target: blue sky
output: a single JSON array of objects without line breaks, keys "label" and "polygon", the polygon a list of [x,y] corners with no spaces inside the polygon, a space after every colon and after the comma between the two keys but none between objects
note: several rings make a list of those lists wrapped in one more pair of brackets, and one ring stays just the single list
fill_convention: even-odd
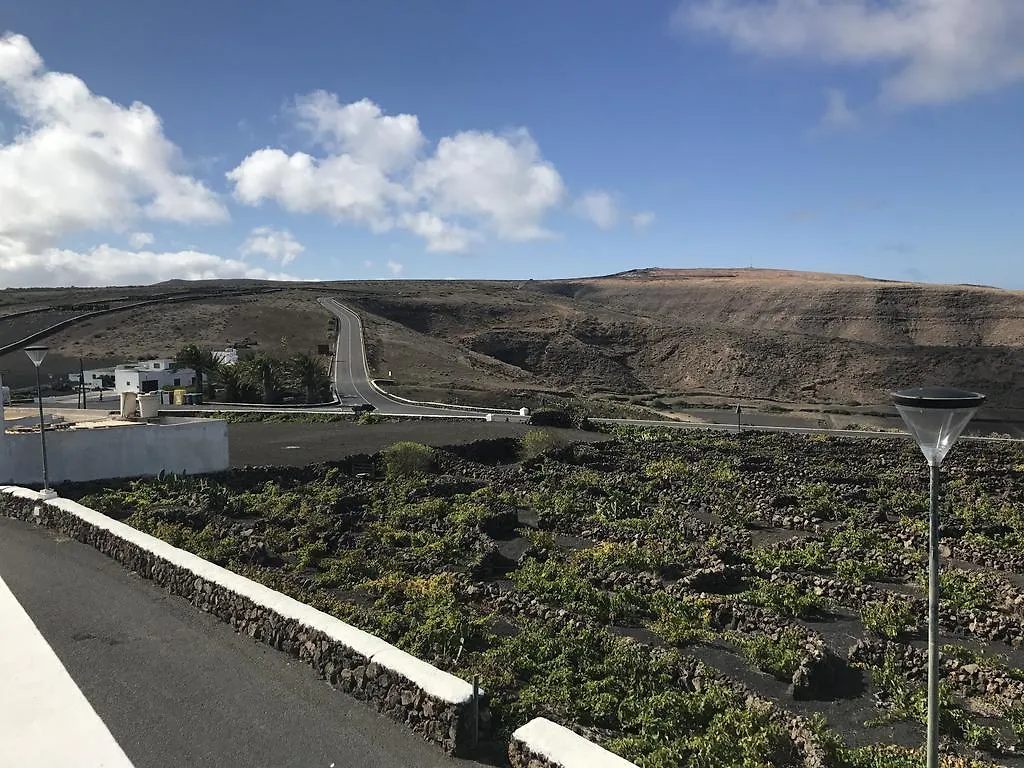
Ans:
[{"label": "blue sky", "polygon": [[[307,2],[230,4],[201,2],[3,3],[0,30],[24,36],[0,53],[0,122],[0,285],[151,281],[176,276],[286,275],[323,279],[571,277],[649,266],[689,267],[754,266],[862,274],[893,279],[980,283],[1023,289],[1024,15],[1019,0],[935,0],[929,5],[900,0],[747,0],[519,2],[382,0],[372,3]],[[75,77],[84,84],[73,98],[62,97]],[[153,120],[128,108],[135,101],[149,107]]]}]

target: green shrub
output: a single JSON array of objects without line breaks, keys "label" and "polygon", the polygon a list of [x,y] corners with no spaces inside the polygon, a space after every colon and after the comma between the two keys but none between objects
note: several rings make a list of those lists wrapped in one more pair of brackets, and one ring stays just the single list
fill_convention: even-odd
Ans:
[{"label": "green shrub", "polygon": [[[953,568],[940,571],[940,598],[963,610],[980,609],[992,609],[996,599],[996,591],[990,576],[981,572]],[[926,574],[922,574],[921,583],[926,586]]]},{"label": "green shrub", "polygon": [[427,473],[432,468],[434,460],[434,450],[430,447],[419,443],[404,441],[391,445],[382,452],[387,477],[411,477]]},{"label": "green shrub", "polygon": [[570,428],[574,426],[572,414],[565,410],[556,408],[541,408],[533,412],[529,417],[528,424],[535,426],[541,426],[565,428]]},{"label": "green shrub", "polygon": [[759,669],[783,681],[790,681],[804,657],[803,647],[805,638],[796,628],[787,628],[776,634],[765,634],[745,635],[738,633],[729,633],[729,637],[738,647],[746,659]]},{"label": "green shrub", "polygon": [[740,600],[774,610],[784,616],[792,618],[807,618],[818,614],[825,604],[821,597],[813,593],[807,592],[799,586],[791,582],[771,582],[765,579],[758,579],[754,587],[739,595]]},{"label": "green shrub", "polygon": [[911,601],[894,597],[890,597],[883,601],[865,606],[861,612],[861,619],[868,630],[880,636],[895,640],[900,638],[917,630],[919,618],[915,612]]},{"label": "green shrub", "polygon": [[522,527],[517,529],[517,533],[528,541],[533,549],[540,552],[549,553],[558,551],[558,545],[554,533],[547,530],[537,529],[530,527]]},{"label": "green shrub", "polygon": [[590,584],[578,567],[552,560],[541,562],[528,557],[511,576],[517,589],[552,605],[571,609],[603,623],[609,622],[612,611],[611,601],[608,593]]},{"label": "green shrub", "polygon": [[878,563],[856,558],[844,558],[835,563],[835,575],[838,580],[854,584],[863,584],[870,581],[876,581],[885,576],[885,570]]},{"label": "green shrub", "polygon": [[672,645],[683,646],[695,643],[712,641],[717,634],[711,629],[711,601],[695,597],[680,598],[660,592],[653,596],[652,609],[658,617],[649,627]]},{"label": "green shrub", "polygon": [[555,434],[547,430],[535,429],[525,434],[521,439],[521,452],[524,458],[533,458],[553,449],[560,447],[564,445],[564,441]]},{"label": "green shrub", "polygon": [[375,630],[384,637],[395,638],[399,646],[420,658],[431,660],[442,659],[450,664],[460,658],[462,648],[480,648],[486,635],[486,617],[478,615],[460,596],[465,588],[464,577],[448,573],[411,577],[396,573],[368,583],[366,587],[376,598],[373,608]]}]

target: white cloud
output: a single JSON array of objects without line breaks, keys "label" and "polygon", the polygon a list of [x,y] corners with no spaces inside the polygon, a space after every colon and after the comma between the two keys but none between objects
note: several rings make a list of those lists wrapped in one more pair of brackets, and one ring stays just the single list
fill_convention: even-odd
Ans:
[{"label": "white cloud", "polygon": [[845,93],[841,90],[834,88],[825,90],[826,107],[820,123],[822,128],[834,130],[840,130],[855,126],[858,121],[856,114],[848,105]]},{"label": "white cloud", "polygon": [[[172,275],[173,253],[166,260],[101,246],[84,254],[56,248],[69,235],[94,230],[124,231],[132,222],[145,219],[178,222],[212,222],[227,219],[227,211],[211,190],[198,180],[176,170],[183,164],[177,147],[164,136],[160,119],[148,106],[137,101],[126,107],[92,93],[83,81],[74,75],[47,71],[41,58],[24,35],[0,36],[0,96],[20,122],[16,134],[6,143],[0,143],[0,262],[4,285],[47,284],[72,281],[81,285],[100,284],[105,278],[146,282]],[[217,262],[217,257],[201,254],[185,254],[177,276],[215,269],[215,261],[224,272],[238,276],[233,262]]]},{"label": "white cloud", "polygon": [[334,152],[347,154],[359,161],[387,171],[401,169],[411,161],[425,141],[416,116],[405,114],[386,117],[378,105],[366,98],[348,105],[341,105],[336,95],[320,90],[296,99],[296,111],[302,124],[315,139]]},{"label": "white cloud", "polygon": [[389,272],[394,276],[400,276],[404,271],[404,265],[400,263],[390,260],[388,260],[386,265]]},{"label": "white cloud", "polygon": [[591,191],[579,198],[574,205],[574,210],[580,215],[588,219],[601,229],[606,230],[612,229],[618,223],[619,213],[616,201],[613,195],[605,191]]},{"label": "white cloud", "polygon": [[276,200],[286,211],[302,213],[326,213],[337,220],[363,224],[377,231],[385,231],[393,226],[389,206],[403,195],[402,187],[390,181],[380,168],[344,154],[329,156],[321,160],[302,152],[289,155],[280,149],[266,148],[252,153],[226,175],[235,185],[234,195],[239,201],[254,206],[266,200]]},{"label": "white cloud", "polygon": [[416,116],[404,114],[389,117],[369,99],[342,106],[336,95],[320,91],[296,99],[295,113],[300,124],[326,150],[322,157],[270,147],[253,152],[228,174],[236,199],[250,206],[273,200],[290,212],[323,213],[339,221],[363,225],[378,233],[401,226],[425,240],[429,251],[460,252],[489,235],[507,241],[526,241],[553,236],[544,224],[548,215],[562,206],[566,195],[564,182],[555,167],[546,161],[527,130],[522,129],[502,135],[477,131],[466,131],[443,137],[429,153]]},{"label": "white cloud", "polygon": [[292,280],[297,278],[252,266],[243,261],[228,259],[193,250],[163,253],[128,251],[103,244],[84,252],[55,248],[31,251],[8,239],[0,238],[0,269],[5,287],[134,285],[147,284],[173,279],[201,279],[236,278]]},{"label": "white cloud", "polygon": [[1024,82],[1024,2],[1017,0],[756,0],[691,0],[681,5],[674,19],[686,27],[715,34],[728,40],[738,49],[762,55],[801,58],[848,65],[887,65],[892,69],[881,85],[881,100],[894,105],[940,104]]},{"label": "white cloud", "polygon": [[164,136],[159,118],[147,105],[136,102],[128,108],[91,93],[83,81],[73,75],[46,71],[40,58],[26,37],[10,34],[0,39],[0,93],[23,122],[23,130],[9,143],[0,146],[0,233],[10,236],[51,241],[67,233],[81,230],[122,227],[126,221],[141,217],[182,222],[222,220],[227,213],[211,191],[196,179],[173,171],[179,160],[177,148]]},{"label": "white cloud", "polygon": [[512,241],[526,241],[552,236],[542,223],[547,214],[562,204],[565,194],[564,182],[554,166],[544,160],[528,131],[521,129],[505,136],[475,131],[466,131],[440,140],[433,156],[418,164],[412,173],[412,188],[433,212],[442,215],[461,215],[480,221],[502,239]]},{"label": "white cloud", "polygon": [[654,213],[649,211],[644,211],[633,214],[630,218],[633,227],[638,230],[644,230],[651,226],[654,222],[656,217]]},{"label": "white cloud", "polygon": [[147,232],[133,232],[129,237],[129,242],[132,247],[137,250],[152,245],[155,241],[154,234]]},{"label": "white cloud", "polygon": [[402,218],[402,226],[417,235],[425,239],[427,243],[427,250],[431,252],[465,252],[473,241],[480,239],[479,235],[456,224],[452,224],[433,214],[426,211],[419,211],[415,213],[405,213]]},{"label": "white cloud", "polygon": [[239,249],[243,255],[260,255],[270,260],[278,262],[283,266],[293,262],[306,248],[294,238],[290,231],[284,230],[276,230],[266,226],[253,229],[248,238]]}]

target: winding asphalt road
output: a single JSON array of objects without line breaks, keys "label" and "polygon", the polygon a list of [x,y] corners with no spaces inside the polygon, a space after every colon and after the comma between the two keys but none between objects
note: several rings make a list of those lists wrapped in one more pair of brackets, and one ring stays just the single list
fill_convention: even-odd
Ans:
[{"label": "winding asphalt road", "polygon": [[468,768],[478,763],[452,759],[396,723],[320,681],[309,667],[244,635],[124,569],[89,546],[23,522],[0,518],[0,675],[5,693],[0,698],[0,766],[14,768],[100,768],[221,768],[228,765],[250,768]]},{"label": "winding asphalt road", "polygon": [[[355,314],[334,299],[320,299],[320,304],[338,319],[338,331],[335,362],[334,383],[343,404],[348,405],[359,400],[372,404],[376,410],[390,415],[427,416],[480,417],[488,413],[488,409],[471,409],[426,405],[415,405],[398,400],[381,393],[370,384],[368,370],[359,322]],[[345,396],[354,394],[355,398]]]}]

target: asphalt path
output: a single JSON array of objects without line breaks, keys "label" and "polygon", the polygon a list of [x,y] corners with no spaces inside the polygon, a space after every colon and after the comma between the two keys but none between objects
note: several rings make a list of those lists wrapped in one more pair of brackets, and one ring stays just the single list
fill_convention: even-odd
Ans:
[{"label": "asphalt path", "polygon": [[[330,688],[308,667],[275,650],[232,631],[230,627],[132,574],[90,547],[23,522],[0,518],[0,578],[23,608],[135,768],[221,768],[225,766],[311,768],[434,768],[479,765],[470,761],[450,759],[437,748],[362,703]],[[30,737],[24,732],[5,732],[5,723],[0,723],[0,766],[27,766],[18,760],[18,740]],[[80,754],[67,766],[101,765],[95,756]],[[41,691],[38,696],[56,696],[55,692]],[[56,731],[46,737],[61,739]]]},{"label": "asphalt path", "polygon": [[487,408],[478,410],[420,405],[412,405],[384,395],[370,384],[364,349],[358,321],[352,312],[333,299],[322,299],[320,304],[338,319],[338,332],[335,361],[334,384],[343,404],[348,405],[360,401],[370,403],[378,411],[394,415],[421,416],[481,416],[487,413]]}]

